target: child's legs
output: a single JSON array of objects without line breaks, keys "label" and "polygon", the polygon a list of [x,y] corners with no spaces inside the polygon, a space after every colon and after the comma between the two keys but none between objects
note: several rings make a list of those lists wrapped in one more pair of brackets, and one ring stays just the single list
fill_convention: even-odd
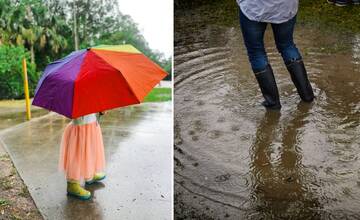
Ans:
[{"label": "child's legs", "polygon": [[78,126],[74,125],[70,125],[65,129],[64,134],[62,139],[59,166],[60,170],[65,171],[67,180],[74,181],[80,181],[85,180],[92,179],[94,175],[98,172],[102,172],[105,167],[105,162],[104,149],[100,126],[94,123]]},{"label": "child's legs", "polygon": [[284,61],[284,63],[288,63],[288,62],[301,59],[301,55],[295,44],[293,40],[293,34],[296,21],[296,15],[295,17],[286,22],[279,24],[272,24],[272,27],[275,40],[276,46],[282,57]]},{"label": "child's legs", "polygon": [[254,73],[259,72],[265,69],[268,64],[268,59],[266,53],[263,39],[267,24],[262,22],[251,21],[244,15],[240,8],[240,24],[244,41],[246,47],[249,60],[251,64],[252,69]]}]

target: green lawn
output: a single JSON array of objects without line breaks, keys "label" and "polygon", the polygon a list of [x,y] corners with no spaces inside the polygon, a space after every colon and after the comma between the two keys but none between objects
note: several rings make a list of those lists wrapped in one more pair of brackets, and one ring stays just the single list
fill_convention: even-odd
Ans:
[{"label": "green lawn", "polygon": [[25,105],[25,100],[23,99],[19,100],[0,100],[0,107],[16,108],[24,107]]},{"label": "green lawn", "polygon": [[[336,32],[360,33],[360,5],[351,5],[344,7],[338,7],[332,4],[328,4],[326,0],[299,0],[298,23],[312,25],[322,30]],[[235,0],[212,0],[214,1],[198,0],[194,1],[188,0],[182,0],[181,2],[180,6],[175,8],[180,9],[174,12],[181,13],[181,7],[184,11],[189,8],[196,8],[195,14],[199,14],[206,17],[209,24],[217,24],[233,26],[239,26],[238,15],[238,6]]]},{"label": "green lawn", "polygon": [[145,97],[144,102],[157,102],[170,101],[172,98],[172,89],[170,88],[155,88]]},{"label": "green lawn", "polygon": [[318,1],[310,0],[300,0],[299,17],[299,21],[304,23],[316,25],[319,28],[325,29],[329,29],[335,31],[347,32],[360,33],[360,6],[351,5],[344,7],[338,7],[334,5],[326,3],[326,0],[316,0]]}]

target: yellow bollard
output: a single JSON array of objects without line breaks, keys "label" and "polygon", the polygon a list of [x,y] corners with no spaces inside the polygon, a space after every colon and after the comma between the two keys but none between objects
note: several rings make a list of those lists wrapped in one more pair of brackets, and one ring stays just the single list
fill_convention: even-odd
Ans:
[{"label": "yellow bollard", "polygon": [[31,118],[30,104],[29,93],[28,84],[27,69],[26,60],[24,57],[22,61],[23,73],[24,85],[24,89],[26,105],[26,112],[27,120],[30,120]]}]

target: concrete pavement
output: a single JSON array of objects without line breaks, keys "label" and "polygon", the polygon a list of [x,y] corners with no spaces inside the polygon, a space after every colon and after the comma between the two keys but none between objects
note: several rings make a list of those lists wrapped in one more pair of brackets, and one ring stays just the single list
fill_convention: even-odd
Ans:
[{"label": "concrete pavement", "polygon": [[10,155],[18,171],[28,188],[37,206],[45,219],[157,219],[171,219],[172,207],[172,114],[172,105],[169,101],[165,103],[148,103],[110,111],[102,118],[101,123],[103,133],[107,165],[107,177],[102,184],[95,184],[88,189],[93,192],[93,199],[89,201],[80,201],[66,196],[66,181],[62,173],[57,172],[59,148],[62,133],[69,120],[55,113],[51,113],[47,115],[4,130],[0,132],[0,139]]}]

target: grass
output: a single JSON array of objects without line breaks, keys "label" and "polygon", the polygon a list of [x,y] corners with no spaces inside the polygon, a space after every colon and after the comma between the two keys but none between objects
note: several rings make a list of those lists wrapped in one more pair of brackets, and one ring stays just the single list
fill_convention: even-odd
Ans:
[{"label": "grass", "polygon": [[340,7],[333,5],[327,3],[326,0],[320,0],[316,1],[312,0],[301,0],[300,3],[299,13],[298,15],[300,23],[310,24],[314,24],[318,27],[324,29],[329,29],[338,32],[360,33],[360,6],[351,5],[344,7]]},{"label": "grass", "polygon": [[9,205],[9,201],[4,199],[1,199],[0,197],[0,208],[1,206],[5,206]]},{"label": "grass", "polygon": [[172,98],[172,89],[170,88],[155,88],[145,97],[144,102],[159,102],[170,101]]},{"label": "grass", "polygon": [[0,107],[8,107],[17,108],[24,107],[25,105],[25,100],[23,99],[19,100],[0,100]]},{"label": "grass", "polygon": [[12,186],[11,181],[6,178],[2,178],[1,180],[0,178],[0,187],[5,190],[8,190],[12,188]]},{"label": "grass", "polygon": [[22,220],[22,218],[16,215],[11,215],[11,220]]},{"label": "grass", "polygon": [[[340,7],[330,4],[328,4],[326,0],[299,0],[298,23],[309,25],[313,25],[322,30],[330,30],[334,32],[355,33],[360,33],[360,5],[351,5],[344,7]],[[207,3],[210,1],[202,0],[191,1],[189,0],[176,1],[180,2],[176,8],[178,13],[183,10],[199,8],[207,18],[209,24],[217,24],[229,26],[239,25],[238,16],[238,7],[236,1],[232,0],[215,0],[210,3]]]},{"label": "grass", "polygon": [[26,186],[23,186],[21,189],[20,193],[18,195],[26,198],[31,196],[30,195],[30,194]]},{"label": "grass", "polygon": [[8,161],[9,159],[8,155],[4,154],[2,155],[0,155],[0,161]]}]

